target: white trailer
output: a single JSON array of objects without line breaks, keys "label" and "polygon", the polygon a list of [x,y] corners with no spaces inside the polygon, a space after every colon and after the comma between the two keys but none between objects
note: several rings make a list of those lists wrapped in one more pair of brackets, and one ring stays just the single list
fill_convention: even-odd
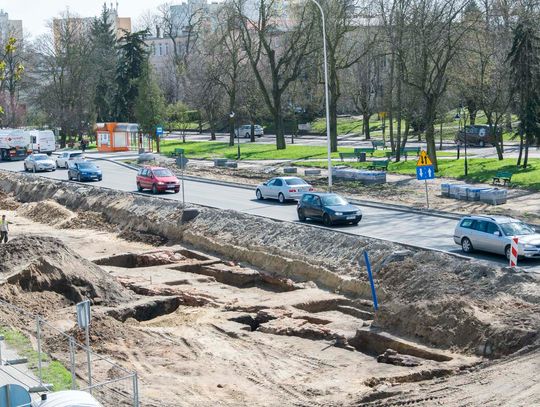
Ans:
[{"label": "white trailer", "polygon": [[6,161],[9,160],[24,160],[30,152],[28,148],[30,141],[30,134],[22,130],[12,129],[4,129],[0,131],[0,160]]}]

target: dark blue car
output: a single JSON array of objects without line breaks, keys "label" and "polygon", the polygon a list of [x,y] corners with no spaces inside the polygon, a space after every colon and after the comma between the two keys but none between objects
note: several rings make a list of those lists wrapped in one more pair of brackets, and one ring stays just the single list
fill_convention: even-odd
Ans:
[{"label": "dark blue car", "polygon": [[69,180],[85,181],[89,181],[93,180],[100,181],[102,180],[102,173],[101,169],[92,162],[84,161],[77,161],[69,164],[68,175]]},{"label": "dark blue car", "polygon": [[297,206],[298,217],[300,221],[304,221],[309,218],[323,221],[326,226],[330,226],[336,223],[349,223],[357,225],[362,218],[362,213],[359,208],[350,204],[343,198],[337,194],[329,193],[305,193],[302,197]]}]

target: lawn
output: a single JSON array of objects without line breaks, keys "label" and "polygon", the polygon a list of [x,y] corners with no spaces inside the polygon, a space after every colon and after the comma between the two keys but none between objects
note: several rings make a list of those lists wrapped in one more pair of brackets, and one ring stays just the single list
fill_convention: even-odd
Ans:
[{"label": "lawn", "polygon": [[[479,182],[490,183],[493,177],[497,171],[508,171],[513,173],[512,181],[512,185],[533,190],[540,190],[540,159],[529,159],[530,166],[527,169],[517,168],[515,159],[505,159],[501,161],[494,159],[468,159],[468,165],[469,173],[468,177],[464,177],[464,159],[458,160],[439,160],[439,168],[438,177],[452,178],[472,182]],[[411,175],[415,175],[416,160],[413,159],[408,161],[404,161],[397,163],[390,163],[388,172]],[[326,168],[327,164],[325,161],[310,161],[308,162],[295,162],[294,165],[311,167]],[[333,160],[334,165],[345,165],[355,168],[366,168],[370,163],[365,163],[349,162],[343,163],[337,160]]]},{"label": "lawn", "polygon": [[[327,150],[326,146],[288,145],[285,150],[276,150],[275,144],[249,143],[241,143],[241,159],[246,160],[286,160],[321,159],[327,157]],[[179,140],[164,140],[161,144],[161,152],[167,155],[173,153],[176,148],[184,148],[186,157],[203,159],[214,158],[220,158],[237,159],[237,145],[230,147],[228,143],[216,142],[189,142],[183,143]],[[380,149],[375,151],[373,156],[379,158],[385,158],[385,150]],[[457,154],[454,152],[441,152],[440,156],[452,157]],[[339,152],[353,152],[354,148],[339,148]],[[339,153],[332,153],[332,158],[339,159]]]},{"label": "lawn", "polygon": [[[19,356],[27,358],[29,367],[37,377],[38,373],[38,362],[39,354],[33,348],[29,339],[21,333],[10,328],[0,326],[0,334],[4,335],[6,343],[18,352]],[[41,356],[42,366],[42,374],[43,382],[53,384],[53,390],[56,391],[71,389],[71,382],[72,384],[71,374],[60,362],[53,360],[46,354],[42,352]]]}]

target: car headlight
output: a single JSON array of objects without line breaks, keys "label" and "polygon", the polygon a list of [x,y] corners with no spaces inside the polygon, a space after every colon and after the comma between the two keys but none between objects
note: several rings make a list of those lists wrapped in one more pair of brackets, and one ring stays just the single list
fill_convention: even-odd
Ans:
[{"label": "car headlight", "polygon": [[163,185],[166,183],[162,182],[158,182],[157,184],[159,185]]},{"label": "car headlight", "polygon": [[523,245],[524,249],[527,250],[536,250],[536,246],[534,245],[528,244]]},{"label": "car headlight", "polygon": [[335,215],[337,216],[341,216],[344,214],[341,212],[335,212]]},{"label": "car headlight", "polygon": [[355,215],[356,214],[357,215],[361,215],[362,213],[360,210],[356,211]]}]

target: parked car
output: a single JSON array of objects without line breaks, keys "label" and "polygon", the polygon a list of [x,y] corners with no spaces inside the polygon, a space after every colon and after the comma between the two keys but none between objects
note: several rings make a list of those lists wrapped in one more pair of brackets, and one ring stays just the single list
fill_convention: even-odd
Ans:
[{"label": "parked car", "polygon": [[351,223],[356,226],[362,219],[362,213],[359,208],[351,204],[341,196],[333,193],[306,193],[298,203],[297,208],[298,219],[303,222],[308,218],[318,220],[322,220],[326,226],[330,226],[336,223]]},{"label": "parked car", "polygon": [[91,162],[87,161],[69,161],[68,176],[68,180],[87,181],[93,180],[102,181],[102,170],[98,166]]},{"label": "parked car", "polygon": [[57,168],[64,168],[68,169],[68,163],[70,160],[74,160],[83,159],[84,157],[82,152],[80,151],[63,151],[56,159],[56,164]]},{"label": "parked car", "polygon": [[[244,125],[236,129],[236,137],[240,137],[244,136],[246,138],[250,138],[251,136],[251,125]],[[262,126],[258,125],[254,125],[254,135],[257,137],[261,137],[264,135],[264,131]]]},{"label": "parked car", "polygon": [[180,183],[178,179],[169,169],[160,167],[145,167],[140,169],[136,178],[136,182],[138,191],[141,192],[145,189],[150,189],[154,194],[171,190],[177,193],[180,191]]},{"label": "parked car", "polygon": [[540,258],[540,234],[535,231],[532,227],[518,220],[509,217],[473,215],[463,217],[456,226],[454,234],[454,239],[455,243],[461,246],[463,252],[468,253],[477,250],[489,252],[504,255],[509,259],[510,255],[511,242],[514,237],[518,237],[518,257]]},{"label": "parked car", "polygon": [[490,145],[494,145],[496,141],[496,134],[498,137],[502,132],[501,128],[498,128],[495,136],[494,132],[490,131],[490,127],[486,125],[468,125],[463,129],[458,132],[455,139],[456,144],[464,145],[466,141],[468,145],[483,147]]},{"label": "parked car", "polygon": [[277,177],[260,184],[256,188],[256,195],[257,199],[262,200],[267,198],[278,199],[281,204],[288,200],[299,200],[305,192],[314,191],[313,187],[302,179],[298,177],[294,177]]},{"label": "parked car", "polygon": [[38,171],[55,171],[56,169],[55,162],[46,154],[30,154],[24,161],[24,170],[27,171],[37,172]]}]

